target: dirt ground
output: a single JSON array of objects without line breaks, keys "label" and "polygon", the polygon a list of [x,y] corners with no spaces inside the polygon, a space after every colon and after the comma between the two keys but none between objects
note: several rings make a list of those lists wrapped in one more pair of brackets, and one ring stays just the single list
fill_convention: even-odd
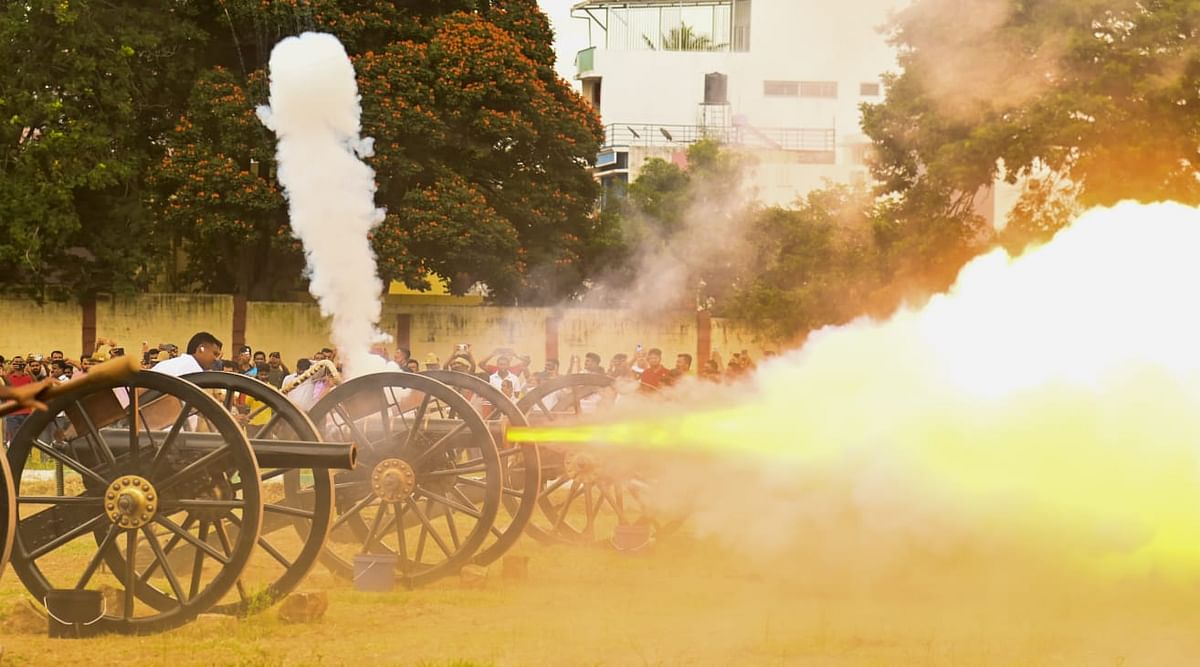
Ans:
[{"label": "dirt ground", "polygon": [[[417,590],[378,594],[356,592],[318,565],[303,588],[330,591],[330,608],[322,622],[293,626],[280,621],[273,610],[245,620],[209,618],[169,633],[145,637],[108,636],[89,640],[53,640],[34,634],[0,636],[4,665],[86,664],[265,665],[367,664],[426,665],[1144,665],[1191,664],[1200,652],[1200,639],[1195,632],[1200,613],[1190,594],[1169,598],[1139,593],[1030,596],[1001,582],[922,579],[846,586],[830,581],[803,561],[751,562],[713,544],[682,533],[656,546],[652,554],[627,555],[600,548],[546,547],[525,539],[514,552],[530,558],[530,576],[524,581],[502,580],[499,564],[492,566],[485,590],[471,590],[454,578]],[[11,569],[0,583],[0,608],[6,609],[25,595]]]}]

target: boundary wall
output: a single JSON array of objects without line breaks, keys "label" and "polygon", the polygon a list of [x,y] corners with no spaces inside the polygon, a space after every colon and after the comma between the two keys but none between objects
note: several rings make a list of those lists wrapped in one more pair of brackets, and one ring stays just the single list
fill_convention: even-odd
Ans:
[{"label": "boundary wall", "polygon": [[[379,328],[393,337],[389,352],[397,345],[408,347],[422,364],[431,353],[444,362],[457,343],[470,343],[478,360],[498,347],[510,347],[531,356],[536,370],[540,370],[546,358],[558,358],[565,371],[572,356],[594,351],[606,362],[616,352],[632,353],[636,345],[662,348],[666,365],[672,365],[676,354],[686,352],[698,359],[693,369],[715,349],[727,362],[733,351],[748,350],[761,361],[764,349],[780,349],[756,340],[753,332],[702,311],[657,311],[650,313],[620,309],[505,307],[384,303]],[[329,344],[328,322],[315,303],[248,302],[226,295],[149,294],[84,303],[48,303],[41,306],[30,300],[0,299],[0,353],[6,357],[33,352],[45,354],[60,348],[71,358],[93,351],[97,337],[112,338],[134,353],[145,340],[152,348],[167,341],[183,347],[192,333],[209,330],[225,343],[226,357],[241,343],[269,352],[280,351],[287,366]]]}]

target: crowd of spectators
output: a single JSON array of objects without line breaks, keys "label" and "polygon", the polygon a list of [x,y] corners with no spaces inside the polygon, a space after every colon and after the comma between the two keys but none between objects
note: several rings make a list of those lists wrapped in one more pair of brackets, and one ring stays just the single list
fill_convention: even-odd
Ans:
[{"label": "crowd of spectators", "polygon": [[[389,370],[416,372],[427,370],[447,369],[476,375],[515,400],[561,373],[593,373],[634,380],[653,388],[671,386],[692,375],[703,381],[718,382],[735,380],[753,371],[757,366],[747,350],[736,352],[725,364],[717,351],[694,371],[694,355],[678,352],[672,366],[665,365],[662,349],[637,345],[632,353],[620,352],[612,355],[606,366],[601,355],[595,352],[571,356],[565,369],[561,367],[558,359],[548,358],[540,370],[535,369],[532,355],[509,347],[497,348],[478,359],[469,343],[459,343],[443,359],[433,352],[425,355],[423,362],[413,357],[409,348],[397,347],[390,352],[383,346],[373,347],[372,353],[384,359],[382,366]],[[249,345],[239,346],[229,358],[224,358],[222,342],[210,334],[200,333],[193,337],[183,351],[174,343],[163,343],[154,348],[143,342],[139,351],[143,368],[178,374],[202,370],[220,370],[254,377],[281,390],[315,363],[328,360],[340,371],[342,362],[333,348],[324,347],[288,366],[278,351],[255,350]],[[94,353],[76,358],[68,357],[59,349],[45,355],[34,352],[9,358],[0,355],[0,386],[17,387],[49,379],[64,381],[87,371],[93,364],[132,353],[113,339],[99,338]],[[20,427],[31,410],[18,410],[4,419],[6,439]]]}]

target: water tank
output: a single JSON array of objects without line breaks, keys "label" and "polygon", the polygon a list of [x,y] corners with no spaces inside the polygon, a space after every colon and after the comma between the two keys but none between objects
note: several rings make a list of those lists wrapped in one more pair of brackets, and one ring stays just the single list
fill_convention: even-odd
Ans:
[{"label": "water tank", "polygon": [[723,73],[715,72],[705,74],[704,99],[704,104],[709,105],[719,105],[728,104],[727,91],[727,75]]}]

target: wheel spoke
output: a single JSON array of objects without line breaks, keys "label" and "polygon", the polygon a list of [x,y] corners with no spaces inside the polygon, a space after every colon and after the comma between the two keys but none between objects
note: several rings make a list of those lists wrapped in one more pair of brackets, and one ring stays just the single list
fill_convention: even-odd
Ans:
[{"label": "wheel spoke", "polygon": [[34,439],[31,444],[35,448],[45,454],[61,462],[66,466],[74,470],[83,476],[103,486],[108,486],[108,481],[79,461],[64,453],[59,452],[39,439]]},{"label": "wheel spoke", "polygon": [[395,522],[398,544],[399,565],[402,573],[407,575],[408,569],[408,560],[405,530],[403,523],[403,513],[406,508],[404,504],[398,502],[393,504],[393,511],[395,515]]},{"label": "wheel spoke", "polygon": [[[425,393],[414,417],[411,424],[408,425],[408,431],[402,451],[410,451],[420,427],[420,425],[424,418],[425,413],[432,398],[431,394]],[[404,413],[401,413],[402,418]]]},{"label": "wheel spoke", "polygon": [[150,468],[149,475],[151,479],[157,476],[159,468],[167,459],[167,453],[172,445],[177,439],[179,434],[191,413],[191,407],[189,403],[183,402],[179,415],[173,424],[162,444],[158,449],[152,461]]},{"label": "wheel spoke", "polygon": [[443,443],[447,442],[460,431],[467,427],[468,423],[463,421],[422,452],[411,464],[413,468],[419,468],[426,461],[442,449]]},{"label": "wheel spoke", "polygon": [[85,588],[90,581],[95,571],[101,563],[104,554],[112,545],[120,529],[115,524],[110,526],[105,536],[102,540],[96,553],[89,562],[75,587],[76,590],[81,590]]},{"label": "wheel spoke", "polygon": [[264,504],[264,510],[290,516],[311,519],[315,518],[315,512],[313,511],[276,504],[269,504]]},{"label": "wheel spoke", "polygon": [[484,465],[474,467],[454,468],[450,468],[419,473],[418,479],[435,478],[467,474],[488,472],[488,468]]},{"label": "wheel spoke", "polygon": [[[160,565],[156,560],[142,573],[139,579],[139,583],[143,583],[147,582]],[[175,547],[183,539],[177,534],[173,534],[171,538],[163,550],[164,555],[169,555]],[[186,532],[197,519],[189,513],[181,527]]]},{"label": "wheel spoke", "polygon": [[226,444],[208,453],[171,475],[166,479],[154,484],[160,493],[169,489],[173,486],[231,453],[231,446]]},{"label": "wheel spoke", "polygon": [[282,565],[286,569],[291,569],[293,563],[286,558],[283,554],[267,541],[266,537],[260,535],[258,539],[258,545]]},{"label": "wheel spoke", "polygon": [[18,496],[18,504],[45,505],[102,505],[103,501],[103,496]]},{"label": "wheel spoke", "polygon": [[161,567],[166,578],[180,605],[186,602],[187,598],[185,597],[183,589],[168,560],[157,538],[149,526],[143,526],[142,530],[154,554],[156,561]]},{"label": "wheel spoke", "polygon": [[179,499],[177,500],[169,500],[162,503],[163,509],[172,512],[182,510],[227,509],[237,509],[246,507],[244,500],[219,500],[197,499]]},{"label": "wheel spoke", "polygon": [[387,512],[388,503],[381,502],[378,510],[373,520],[372,525],[365,540],[363,548],[363,553],[369,553],[373,544],[379,540],[380,527],[383,519]]},{"label": "wheel spoke", "polygon": [[346,512],[337,518],[330,528],[330,532],[336,529],[340,526],[353,515],[358,514],[377,497],[374,492],[370,492],[363,499],[359,501]]},{"label": "wheel spoke", "polygon": [[111,466],[115,463],[115,456],[107,442],[100,433],[92,420],[90,414],[77,399],[75,402],[76,409],[81,418],[88,433],[88,439],[92,443],[93,451],[98,449],[100,454],[97,458],[102,460]]},{"label": "wheel spoke", "polygon": [[424,496],[431,501],[435,501],[449,508],[451,508],[478,519],[482,519],[482,513],[476,509],[461,504],[439,494],[430,491],[418,485],[414,491],[419,494]]},{"label": "wheel spoke", "polygon": [[[140,412],[139,408],[140,402],[140,397],[135,387],[127,387],[126,388],[129,400],[127,423],[128,421],[129,453],[129,457],[131,461],[137,462],[139,458],[140,445],[138,436],[139,430]],[[132,539],[136,542],[136,535]],[[133,534],[137,531],[131,531]]]},{"label": "wheel spoke", "polygon": [[451,538],[453,544],[456,551],[461,548],[461,543],[459,537],[457,528],[451,507],[447,504],[443,504],[443,512]]},{"label": "wheel spoke", "polygon": [[137,574],[136,569],[137,530],[128,530],[127,534],[126,557],[126,570],[124,582],[124,601],[123,618],[133,619],[134,603],[136,598],[135,587]]},{"label": "wheel spoke", "polygon": [[[419,506],[417,502],[409,500],[409,504],[422,524],[434,541],[447,557],[451,557],[452,553],[441,536],[437,532],[434,528],[427,514]],[[426,511],[432,508],[432,500],[427,499],[426,506]]]},{"label": "wheel spoke", "polygon": [[198,538],[192,535],[170,520],[165,517],[159,515],[154,517],[154,521],[164,526],[173,532],[205,554],[224,565],[228,565],[231,561],[204,541],[207,537],[208,527],[211,522],[207,521],[201,521],[201,529],[202,537]]},{"label": "wheel spoke", "polygon": [[34,561],[77,538],[93,529],[97,525],[108,517],[102,513],[58,536],[29,553],[26,558],[30,561]]},{"label": "wheel spoke", "polygon": [[207,544],[210,521],[200,520],[198,528],[199,538],[199,544],[193,542],[190,533],[180,532],[175,534],[188,541],[197,547],[195,552],[189,590],[189,598],[194,598],[198,595],[202,581],[204,551],[206,549],[217,555]]},{"label": "wheel spoke", "polygon": [[584,485],[577,482],[572,485],[571,491],[568,497],[561,507],[561,511],[555,519],[552,528],[553,530],[557,530],[562,524],[566,517],[570,505],[579,494]]},{"label": "wheel spoke", "polygon": [[352,436],[356,443],[361,443],[366,448],[373,451],[376,444],[372,442],[349,415],[343,406],[339,404],[335,408],[335,412],[345,420],[345,424],[350,430]]},{"label": "wheel spoke", "polygon": [[[215,531],[219,541],[226,556],[231,558],[233,550],[231,541],[224,526],[223,520],[219,519],[214,522]],[[240,576],[236,582],[236,587],[240,597],[244,603],[248,598],[244,585]]]}]

